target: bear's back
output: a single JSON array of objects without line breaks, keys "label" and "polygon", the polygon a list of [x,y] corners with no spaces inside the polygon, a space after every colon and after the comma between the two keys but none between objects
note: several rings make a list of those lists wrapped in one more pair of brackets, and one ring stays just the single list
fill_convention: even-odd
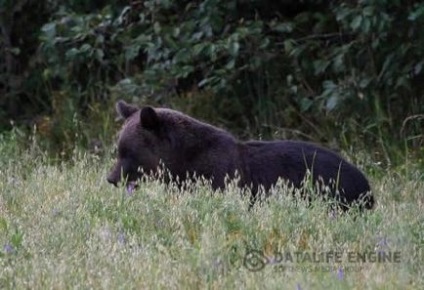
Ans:
[{"label": "bear's back", "polygon": [[302,186],[307,170],[311,172],[312,176],[312,180],[314,184],[319,180],[321,180],[332,189],[332,195],[337,189],[342,194],[347,203],[357,200],[360,196],[369,192],[370,188],[368,181],[362,172],[335,152],[322,147],[313,143],[299,141],[283,140],[279,141],[254,141],[244,142],[247,147],[244,156],[244,165],[248,172],[247,177],[247,181],[255,186],[262,185],[267,189],[277,182],[278,178],[282,178],[298,188]]}]

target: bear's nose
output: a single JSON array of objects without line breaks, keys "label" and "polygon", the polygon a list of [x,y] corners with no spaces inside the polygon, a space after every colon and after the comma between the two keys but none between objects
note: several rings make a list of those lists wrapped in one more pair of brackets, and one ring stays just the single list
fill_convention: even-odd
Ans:
[{"label": "bear's nose", "polygon": [[114,178],[110,176],[108,176],[107,179],[107,181],[115,186],[117,186],[118,181]]}]

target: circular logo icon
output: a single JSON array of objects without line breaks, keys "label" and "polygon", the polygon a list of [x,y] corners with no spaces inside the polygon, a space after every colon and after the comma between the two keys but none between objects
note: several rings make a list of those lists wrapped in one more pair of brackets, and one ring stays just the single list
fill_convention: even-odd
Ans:
[{"label": "circular logo icon", "polygon": [[268,259],[264,256],[262,252],[257,250],[248,250],[245,255],[243,260],[243,264],[247,270],[248,269],[249,271],[256,272],[262,270],[268,262]]}]

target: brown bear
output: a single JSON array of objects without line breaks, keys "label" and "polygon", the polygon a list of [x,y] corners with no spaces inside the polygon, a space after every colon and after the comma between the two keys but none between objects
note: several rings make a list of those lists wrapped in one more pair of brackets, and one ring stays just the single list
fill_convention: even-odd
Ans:
[{"label": "brown bear", "polygon": [[202,122],[175,110],[146,106],[140,109],[123,101],[117,101],[116,108],[119,114],[125,121],[119,136],[117,162],[107,179],[111,183],[117,185],[123,176],[128,184],[132,184],[144,174],[155,174],[162,165],[168,171],[172,181],[182,182],[194,176],[201,176],[211,181],[213,189],[223,189],[228,178],[239,177],[238,186],[251,191],[251,206],[254,202],[261,188],[266,194],[280,178],[297,188],[301,188],[308,169],[314,185],[327,186],[327,196],[335,198],[344,210],[354,203],[360,203],[361,208],[371,209],[375,203],[365,176],[354,166],[335,153],[312,143],[297,141],[239,141],[232,135],[226,131]]}]

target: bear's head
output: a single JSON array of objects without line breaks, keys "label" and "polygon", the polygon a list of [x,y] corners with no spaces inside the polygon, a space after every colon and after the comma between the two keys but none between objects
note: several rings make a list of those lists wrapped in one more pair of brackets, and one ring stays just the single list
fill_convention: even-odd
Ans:
[{"label": "bear's head", "polygon": [[171,143],[166,133],[166,126],[163,126],[163,121],[159,116],[158,111],[152,107],[148,106],[140,109],[123,101],[116,102],[116,109],[118,113],[125,121],[125,122],[119,134],[117,149],[117,161],[107,178],[108,182],[116,185],[123,180],[128,185],[132,184],[144,174],[149,174],[157,172],[161,161],[166,159],[171,149]]}]

